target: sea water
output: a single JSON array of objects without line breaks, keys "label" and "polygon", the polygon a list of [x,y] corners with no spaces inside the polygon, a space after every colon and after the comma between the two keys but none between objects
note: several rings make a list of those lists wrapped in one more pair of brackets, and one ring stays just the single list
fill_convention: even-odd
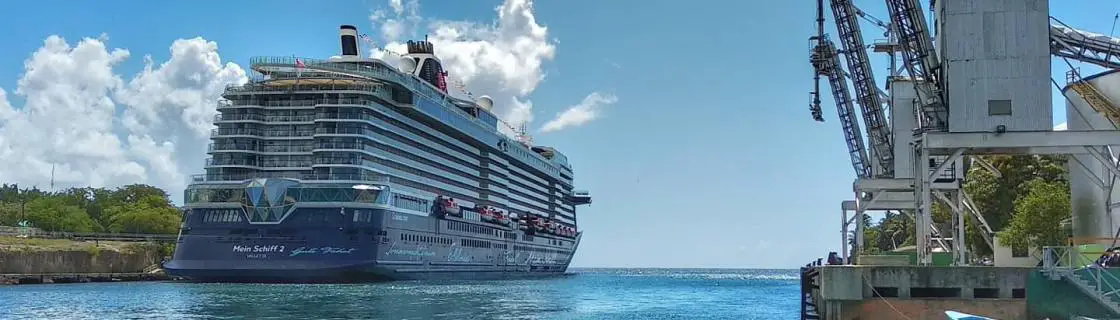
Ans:
[{"label": "sea water", "polygon": [[666,269],[570,269],[571,275],[549,279],[493,281],[408,281],[371,284],[332,285],[237,284],[197,284],[173,282],[146,282],[25,285],[0,287],[0,319],[390,319],[799,319],[799,287],[796,270]]}]

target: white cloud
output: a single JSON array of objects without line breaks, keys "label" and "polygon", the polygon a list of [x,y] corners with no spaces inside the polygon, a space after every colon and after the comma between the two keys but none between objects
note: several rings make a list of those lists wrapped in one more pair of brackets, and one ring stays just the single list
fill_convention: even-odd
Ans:
[{"label": "white cloud", "polygon": [[559,113],[551,120],[545,123],[541,128],[541,132],[551,132],[582,125],[601,116],[601,109],[618,101],[618,98],[612,94],[605,94],[598,92],[593,92],[584,98],[579,104],[569,107],[565,110]]},{"label": "white cloud", "polygon": [[1063,131],[1067,130],[1067,126],[1068,127],[1066,122],[1064,122],[1062,123],[1057,125],[1052,129],[1055,131]]},{"label": "white cloud", "polygon": [[24,63],[24,73],[18,81],[14,93],[25,98],[23,107],[12,107],[4,90],[0,88],[0,167],[0,181],[47,187],[53,166],[56,187],[87,186],[115,186],[134,183],[149,183],[165,189],[178,201],[191,173],[200,172],[217,99],[226,85],[245,83],[245,72],[234,63],[221,64],[216,43],[200,38],[175,40],[170,47],[171,58],[157,66],[149,57],[144,57],[145,69],[126,82],[113,69],[131,56],[126,49],[108,49],[104,35],[97,39],[85,38],[72,47],[61,37],[51,36]]},{"label": "white cloud", "polygon": [[[537,23],[530,0],[507,0],[495,8],[497,19],[491,24],[482,24],[474,22],[435,20],[426,21],[427,33],[452,80],[462,82],[469,91],[490,96],[495,102],[494,112],[512,126],[516,127],[533,121],[533,104],[528,97],[546,77],[541,66],[555,58],[556,40],[549,40],[547,28]],[[372,49],[371,56],[395,63],[398,57],[388,52],[402,53],[406,52],[404,44],[386,36],[384,50]],[[383,30],[394,27],[384,19],[371,17],[371,21]],[[403,11],[415,12],[417,1],[410,1],[404,5]],[[513,134],[509,127],[500,125],[499,129],[508,134]]]},{"label": "white cloud", "polygon": [[418,26],[421,19],[418,13],[419,9],[419,4],[418,0],[410,0],[406,3],[401,0],[389,0],[388,3],[393,12],[392,16],[383,9],[374,10],[368,18],[376,24],[381,24],[379,29],[382,39],[392,42],[398,40],[403,36],[412,34]]}]

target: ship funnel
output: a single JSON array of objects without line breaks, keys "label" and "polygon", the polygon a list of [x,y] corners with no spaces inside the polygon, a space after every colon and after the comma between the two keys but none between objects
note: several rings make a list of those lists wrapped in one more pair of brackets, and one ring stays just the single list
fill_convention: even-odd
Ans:
[{"label": "ship funnel", "polygon": [[341,40],[342,57],[360,57],[359,46],[358,48],[357,37],[358,35],[356,27],[349,25],[342,25],[339,29],[340,40]]},{"label": "ship funnel", "polygon": [[491,97],[484,95],[477,100],[478,105],[483,109],[489,111],[492,109],[493,105],[493,101]]}]

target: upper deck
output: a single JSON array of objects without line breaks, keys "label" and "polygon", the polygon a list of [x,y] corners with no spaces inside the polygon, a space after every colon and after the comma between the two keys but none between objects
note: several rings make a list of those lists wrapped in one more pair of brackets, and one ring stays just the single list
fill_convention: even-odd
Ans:
[{"label": "upper deck", "polygon": [[[223,95],[227,100],[219,103],[219,111],[234,108],[274,108],[278,109],[301,108],[314,109],[315,105],[333,103],[348,103],[344,101],[311,100],[284,104],[275,102],[257,103],[247,96],[353,91],[372,95],[395,106],[415,109],[471,138],[479,145],[484,145],[509,154],[512,158],[562,181],[571,183],[572,171],[566,157],[554,148],[541,146],[532,147],[513,141],[497,130],[498,120],[494,114],[478,106],[476,102],[452,97],[413,75],[403,73],[378,59],[362,59],[350,61],[289,57],[252,57],[251,69],[261,74],[245,85],[229,86]],[[218,116],[217,121],[226,121],[227,117]],[[258,121],[269,122],[263,118]]]}]

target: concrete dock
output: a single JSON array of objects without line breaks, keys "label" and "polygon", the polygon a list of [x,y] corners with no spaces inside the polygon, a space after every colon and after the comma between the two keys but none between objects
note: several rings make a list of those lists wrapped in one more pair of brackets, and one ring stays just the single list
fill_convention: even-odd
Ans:
[{"label": "concrete dock", "polygon": [[997,319],[1027,319],[1026,287],[1031,273],[1038,269],[1032,268],[996,267],[896,266],[824,265],[811,267],[813,279],[809,294],[814,308],[822,319],[834,320],[845,319],[945,319],[945,311],[949,310],[986,316]]},{"label": "concrete dock", "polygon": [[161,272],[146,272],[144,273],[54,273],[32,274],[0,274],[0,285],[37,284],[64,283],[112,282],[131,281],[153,281],[172,280],[167,275]]}]

